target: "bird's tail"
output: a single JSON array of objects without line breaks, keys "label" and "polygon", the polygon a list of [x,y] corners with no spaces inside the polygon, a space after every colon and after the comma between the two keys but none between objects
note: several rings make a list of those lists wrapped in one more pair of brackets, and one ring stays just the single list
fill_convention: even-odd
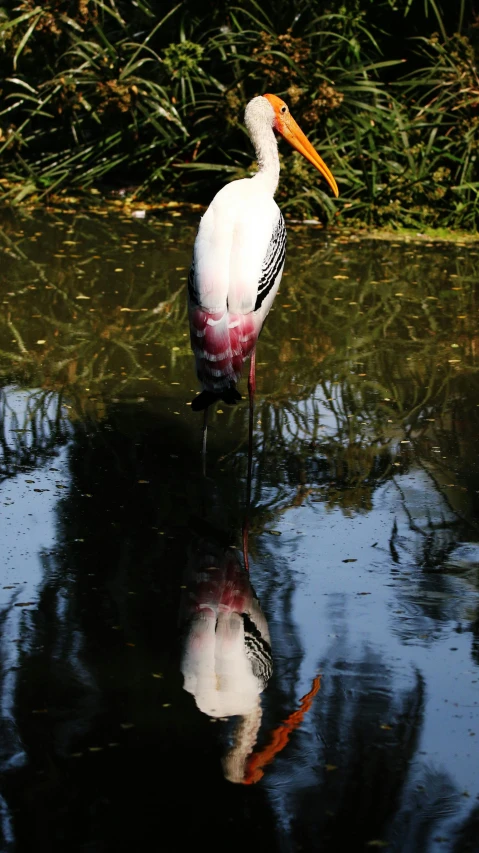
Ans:
[{"label": "bird's tail", "polygon": [[244,360],[249,356],[256,342],[257,332],[253,315],[230,315],[227,308],[214,313],[195,307],[190,312],[190,333],[192,347],[196,357],[197,374],[203,386],[203,391],[191,402],[194,411],[201,411],[219,399],[229,404],[235,404],[241,397],[235,386],[240,377]]}]

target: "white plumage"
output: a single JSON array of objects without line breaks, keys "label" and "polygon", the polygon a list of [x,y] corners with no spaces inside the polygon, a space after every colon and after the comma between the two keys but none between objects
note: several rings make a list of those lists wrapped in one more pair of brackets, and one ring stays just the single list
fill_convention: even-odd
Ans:
[{"label": "white plumage", "polygon": [[193,695],[199,710],[212,717],[247,716],[259,707],[259,697],[271,675],[272,665],[268,625],[245,569],[241,566],[235,550],[221,547],[209,541],[199,543],[190,556],[181,620],[185,626],[181,668],[184,678],[184,689]]},{"label": "white plumage", "polygon": [[256,342],[279,286],[284,264],[286,235],[283,218],[273,198],[279,179],[279,159],[274,129],[279,132],[320,170],[337,194],[337,186],[331,174],[290,115],[286,104],[274,95],[255,97],[246,107],[245,123],[255,148],[259,169],[253,177],[232,182],[217,193],[201,221],[194,247],[193,259],[188,282],[191,344],[196,358],[197,373],[204,391],[193,402],[194,410],[205,408],[217,398],[231,403],[240,398],[236,388],[244,361],[253,354]]},{"label": "white plumage", "polygon": [[201,222],[194,248],[195,287],[201,306],[212,313],[227,307],[231,313],[239,312],[245,314],[254,310],[259,280],[263,263],[267,253],[272,234],[280,216],[279,208],[260,182],[254,179],[243,179],[226,186],[216,195]]}]

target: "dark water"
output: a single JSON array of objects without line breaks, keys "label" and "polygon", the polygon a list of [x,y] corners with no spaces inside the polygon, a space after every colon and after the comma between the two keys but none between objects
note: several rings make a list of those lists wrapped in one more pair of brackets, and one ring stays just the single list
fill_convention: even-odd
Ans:
[{"label": "dark water", "polygon": [[[1,678],[2,851],[89,851],[208,849],[294,851],[479,851],[479,330],[477,306],[479,249],[421,243],[396,245],[290,227],[287,273],[258,347],[258,398],[255,420],[248,579],[242,567],[241,533],[245,512],[247,457],[247,406],[221,407],[211,420],[206,477],[201,472],[201,419],[188,406],[197,387],[188,340],[185,283],[196,223],[173,214],[140,219],[52,212],[3,217],[0,327],[2,523]],[[248,615],[224,625],[225,599],[213,628],[200,604],[217,590],[234,590]],[[242,629],[251,640],[246,657]]]}]

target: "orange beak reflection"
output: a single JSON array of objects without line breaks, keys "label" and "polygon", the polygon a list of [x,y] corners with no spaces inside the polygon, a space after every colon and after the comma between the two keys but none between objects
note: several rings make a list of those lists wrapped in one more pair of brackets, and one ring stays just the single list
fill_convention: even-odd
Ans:
[{"label": "orange beak reflection", "polygon": [[289,143],[293,147],[300,153],[320,172],[331,188],[336,198],[339,196],[339,192],[336,181],[329,169],[288,111],[284,111],[285,104],[281,99],[276,96],[267,94],[263,96],[270,102],[274,109],[276,117],[275,128]]}]

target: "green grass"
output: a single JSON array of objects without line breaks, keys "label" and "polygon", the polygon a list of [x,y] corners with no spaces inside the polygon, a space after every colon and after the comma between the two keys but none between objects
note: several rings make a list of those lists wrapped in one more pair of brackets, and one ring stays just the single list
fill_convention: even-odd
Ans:
[{"label": "green grass", "polygon": [[253,95],[270,90],[286,98],[295,116],[335,174],[341,192],[335,202],[310,167],[298,156],[282,149],[282,178],[277,200],[290,216],[381,226],[458,228],[477,231],[479,204],[479,177],[477,168],[479,79],[477,71],[478,28],[469,0],[452,5],[432,0],[331,0],[327,14],[320,0],[258,4],[252,0],[237,5],[182,2],[161,4],[162,17],[158,19],[158,4],[148,0],[134,4],[121,0],[52,0],[43,4],[22,0],[12,11],[0,10],[0,67],[4,81],[0,117],[1,192],[4,203],[47,202],[63,193],[83,193],[90,188],[123,189],[131,199],[165,200],[169,198],[205,203],[226,180],[251,173],[253,153],[242,123],[244,105]]}]

